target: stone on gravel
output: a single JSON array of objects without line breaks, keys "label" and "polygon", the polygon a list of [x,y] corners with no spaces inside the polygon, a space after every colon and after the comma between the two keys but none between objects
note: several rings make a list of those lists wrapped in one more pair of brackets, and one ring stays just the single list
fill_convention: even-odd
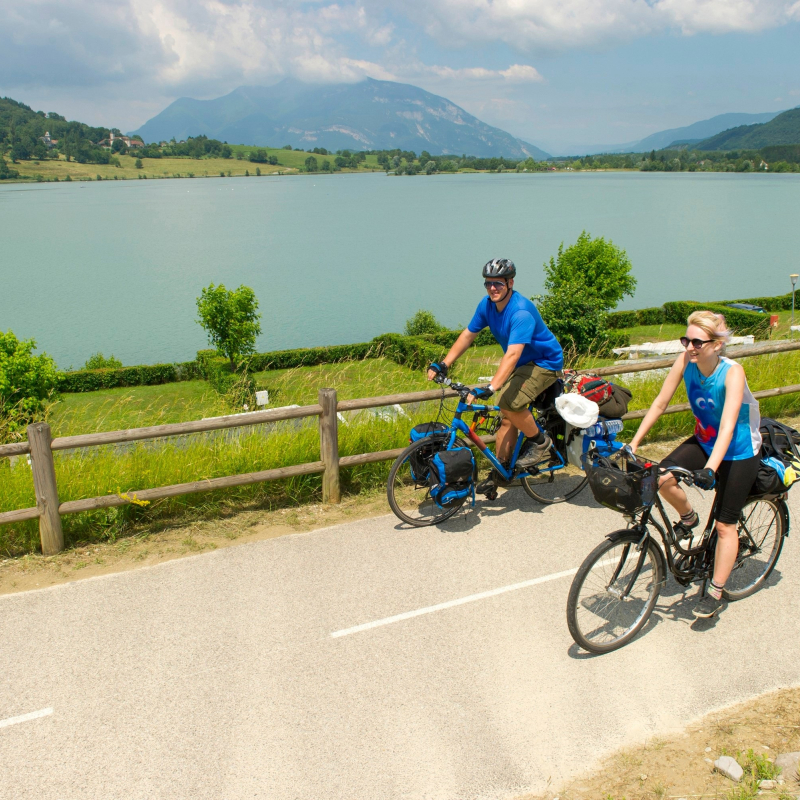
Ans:
[{"label": "stone on gravel", "polygon": [[767,790],[772,790],[776,788],[776,781],[769,779],[765,779],[760,781],[759,781],[758,785],[760,789]]},{"label": "stone on gravel", "polygon": [[736,782],[740,782],[744,774],[741,766],[737,763],[735,759],[729,756],[722,756],[714,762],[714,766],[717,771]]},{"label": "stone on gravel", "polygon": [[795,778],[800,770],[800,751],[778,755],[774,762],[776,767],[780,767],[784,778]]}]

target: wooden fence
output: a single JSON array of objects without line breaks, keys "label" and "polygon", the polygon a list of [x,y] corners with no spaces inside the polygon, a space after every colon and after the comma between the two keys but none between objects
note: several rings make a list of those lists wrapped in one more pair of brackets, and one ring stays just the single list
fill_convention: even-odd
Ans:
[{"label": "wooden fence", "polygon": [[[303,475],[322,473],[323,502],[340,503],[339,473],[341,468],[397,458],[404,448],[340,457],[338,450],[338,412],[436,400],[443,396],[440,389],[342,401],[338,402],[336,390],[323,388],[319,392],[317,405],[260,411],[189,422],[98,433],[52,438],[48,423],[34,423],[27,428],[27,442],[0,445],[0,457],[30,455],[36,502],[35,507],[0,513],[0,525],[38,518],[42,551],[47,556],[64,550],[61,515],[119,506],[138,501],[146,501]],[[315,416],[319,418],[320,461],[255,472],[66,502],[59,502],[53,455],[57,451],[213,431]],[[670,367],[676,358],[668,358],[627,363],[591,370],[593,374],[608,376]],[[733,359],[800,349],[800,342],[781,342],[731,349],[728,354]],[[800,392],[800,384],[753,392],[758,399]],[[691,410],[688,403],[669,406],[665,413],[677,413]],[[640,419],[646,414],[646,409],[627,413],[622,419]],[[456,393],[448,389],[444,396],[453,398]]]}]

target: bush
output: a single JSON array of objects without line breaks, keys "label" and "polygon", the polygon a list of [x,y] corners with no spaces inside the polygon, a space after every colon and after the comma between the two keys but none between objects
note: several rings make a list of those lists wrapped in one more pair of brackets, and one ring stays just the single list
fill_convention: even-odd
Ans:
[{"label": "bush", "polygon": [[433,362],[437,361],[445,355],[449,347],[436,344],[422,337],[416,336],[404,336],[399,334],[387,333],[375,338],[373,342],[381,347],[381,354],[401,365],[414,370],[423,369]]},{"label": "bush", "polygon": [[117,368],[87,369],[64,373],[60,377],[58,385],[59,390],[66,393],[79,393],[121,387],[165,384],[198,377],[198,370],[195,361],[186,363],[170,364],[142,365]]},{"label": "bush", "polygon": [[104,357],[103,354],[98,352],[90,357],[86,362],[84,366],[84,370],[111,369],[119,369],[123,367],[122,363],[112,355],[108,358]]},{"label": "bush", "polygon": [[616,329],[630,328],[635,327],[639,324],[637,317],[637,311],[633,310],[627,310],[625,311],[618,311],[609,313],[607,317],[607,322],[610,327]]},{"label": "bush", "polygon": [[405,328],[405,334],[409,336],[416,336],[428,334],[434,334],[447,329],[438,322],[432,312],[425,310],[418,310],[413,316],[406,321]]},{"label": "bush", "polygon": [[665,318],[667,322],[685,325],[688,317],[695,310],[708,310],[724,315],[729,329],[738,335],[753,335],[757,339],[765,339],[769,337],[769,318],[764,314],[736,309],[732,309],[726,306],[713,303],[701,303],[690,301],[673,301],[664,304]]},{"label": "bush", "polygon": [[570,284],[561,284],[539,300],[539,310],[545,323],[557,339],[565,351],[572,351],[579,354],[608,352],[609,346],[609,338],[607,330],[607,314],[603,305],[603,301],[590,291],[581,282]]},{"label": "bush", "polygon": [[246,362],[248,372],[257,372],[266,370],[285,369],[354,360],[362,360],[368,358],[375,358],[381,356],[381,348],[373,342],[312,348],[305,348],[261,353],[257,353],[249,357]]},{"label": "bush", "polygon": [[601,237],[593,238],[584,230],[574,244],[565,249],[562,241],[557,256],[544,265],[546,291],[550,294],[572,290],[584,286],[585,292],[595,297],[597,306],[607,313],[626,295],[632,296],[636,286],[636,281],[631,274],[631,263],[625,251]]},{"label": "bush", "polygon": [[19,340],[12,332],[0,333],[0,438],[14,438],[25,426],[43,415],[46,402],[56,393],[60,376],[53,358],[44,353],[34,356],[35,340]]},{"label": "bush", "polygon": [[716,305],[727,305],[731,303],[748,303],[761,306],[767,311],[772,312],[784,310],[791,310],[792,306],[792,296],[791,292],[785,295],[770,297],[762,297],[748,298],[736,300],[714,301]]},{"label": "bush", "polygon": [[198,323],[203,327],[208,336],[209,343],[213,345],[220,354],[228,358],[232,370],[236,369],[237,362],[243,356],[254,352],[256,338],[261,332],[258,302],[252,289],[243,285],[234,290],[227,290],[223,283],[217,286],[212,283],[201,291],[201,296],[196,300],[199,317]]}]

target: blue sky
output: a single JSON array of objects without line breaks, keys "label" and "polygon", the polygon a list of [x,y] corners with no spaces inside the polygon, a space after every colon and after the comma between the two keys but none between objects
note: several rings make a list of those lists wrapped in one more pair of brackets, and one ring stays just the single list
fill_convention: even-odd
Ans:
[{"label": "blue sky", "polygon": [[355,81],[367,76],[410,83],[447,97],[478,117],[552,152],[574,152],[636,140],[659,130],[681,126],[722,113],[775,111],[800,105],[800,0],[426,0],[373,0],[367,3],[319,0],[32,0],[26,4],[0,0],[0,94],[95,124],[134,129],[179,96],[216,97],[244,84],[266,84],[291,76],[309,81]]}]

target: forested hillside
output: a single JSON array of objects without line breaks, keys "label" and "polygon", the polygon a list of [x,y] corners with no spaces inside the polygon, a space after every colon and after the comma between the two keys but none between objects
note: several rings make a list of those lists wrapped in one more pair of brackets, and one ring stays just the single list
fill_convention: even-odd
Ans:
[{"label": "forested hillside", "polygon": [[698,150],[709,151],[743,149],[759,149],[767,146],[800,144],[800,107],[783,112],[767,123],[736,127],[699,142],[693,146]]}]

